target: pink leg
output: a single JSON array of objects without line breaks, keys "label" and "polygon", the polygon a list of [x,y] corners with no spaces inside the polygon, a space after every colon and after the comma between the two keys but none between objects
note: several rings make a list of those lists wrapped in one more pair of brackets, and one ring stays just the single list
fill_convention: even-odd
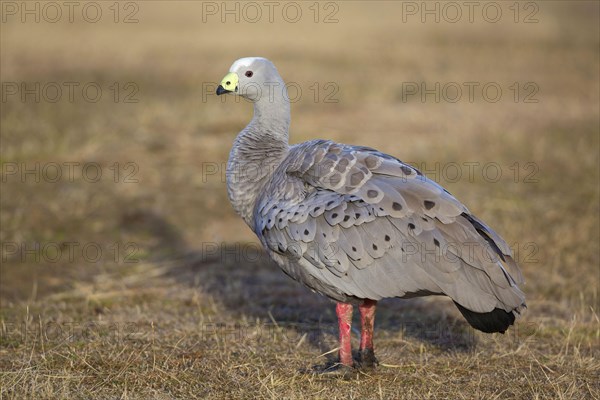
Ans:
[{"label": "pink leg", "polygon": [[353,366],[353,361],[351,347],[351,335],[350,337],[352,318],[353,308],[352,304],[338,302],[336,308],[336,312],[338,317],[340,348],[339,353],[340,363],[347,366]]},{"label": "pink leg", "polygon": [[375,314],[377,301],[367,299],[358,307],[361,315],[361,326],[360,355],[361,365],[370,367],[377,363],[374,353],[373,338]]}]

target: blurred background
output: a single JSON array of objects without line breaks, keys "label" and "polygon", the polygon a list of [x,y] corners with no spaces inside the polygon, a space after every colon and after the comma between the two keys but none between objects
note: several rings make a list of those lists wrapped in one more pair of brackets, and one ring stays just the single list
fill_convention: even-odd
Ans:
[{"label": "blurred background", "polygon": [[[336,347],[333,305],[285,277],[261,252],[254,236],[227,201],[224,168],[234,137],[252,117],[252,104],[213,93],[234,60],[250,55],[271,58],[289,87],[292,107],[291,143],[320,138],[377,148],[410,163],[447,188],[510,243],[525,274],[529,311],[521,323],[527,333],[493,340],[468,331],[486,344],[475,351],[471,340],[446,341],[406,331],[406,321],[426,321],[429,325],[468,328],[444,299],[385,302],[378,319],[381,362],[411,367],[385,369],[370,382],[386,398],[401,390],[408,396],[454,396],[468,384],[482,396],[587,398],[599,395],[598,377],[599,189],[599,5],[596,1],[463,2],[194,2],[188,1],[44,2],[1,2],[1,178],[0,239],[2,243],[0,291],[2,394],[8,397],[150,396],[157,397],[226,396],[243,397],[252,393],[278,397],[319,392],[322,397],[347,395],[334,382],[297,371],[324,360],[316,356]],[[254,340],[260,323],[295,334],[293,343],[273,334],[266,342]],[[317,337],[285,323],[321,323]],[[358,382],[345,387],[363,399],[374,395]],[[229,327],[225,335],[201,336],[217,322]],[[452,376],[452,385],[422,378],[423,374]],[[485,373],[512,382],[509,390],[493,378],[480,382]],[[70,331],[64,327],[91,324],[94,329]],[[470,368],[481,360],[492,360],[487,367]],[[250,326],[243,336],[234,324]]]}]

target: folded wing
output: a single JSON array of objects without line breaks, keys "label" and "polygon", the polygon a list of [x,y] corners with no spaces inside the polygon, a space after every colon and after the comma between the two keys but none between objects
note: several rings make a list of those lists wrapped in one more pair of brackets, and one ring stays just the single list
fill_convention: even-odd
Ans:
[{"label": "folded wing", "polygon": [[490,312],[497,308],[518,313],[524,305],[524,295],[518,286],[524,281],[510,249],[500,236],[469,212],[467,208],[438,184],[424,176],[413,167],[390,156],[369,148],[343,145],[328,141],[310,141],[294,147],[276,172],[255,209],[255,232],[288,273],[314,289],[340,301],[348,297],[378,299],[388,297],[407,297],[431,294],[446,294],[462,307],[477,313]]}]

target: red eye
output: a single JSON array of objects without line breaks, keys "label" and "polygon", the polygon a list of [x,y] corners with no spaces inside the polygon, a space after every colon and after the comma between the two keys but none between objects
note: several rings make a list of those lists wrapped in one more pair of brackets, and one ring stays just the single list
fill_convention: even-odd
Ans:
[{"label": "red eye", "polygon": [[253,76],[253,72],[251,71],[246,71],[245,76],[247,77],[251,77]]}]

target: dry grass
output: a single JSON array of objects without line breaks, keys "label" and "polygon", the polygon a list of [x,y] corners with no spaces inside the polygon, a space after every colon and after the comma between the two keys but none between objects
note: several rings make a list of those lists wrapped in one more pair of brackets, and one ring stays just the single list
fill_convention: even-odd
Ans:
[{"label": "dry grass", "polygon": [[[2,22],[0,39],[2,82],[98,82],[105,92],[101,101],[21,102],[16,95],[1,103],[2,203],[0,213],[2,250],[0,328],[0,398],[403,398],[600,399],[599,242],[599,71],[598,3],[539,2],[538,24],[513,23],[509,16],[496,23],[420,23],[417,16],[401,23],[401,2],[339,2],[338,24],[313,24],[308,3],[302,3],[306,17],[298,23],[222,23],[215,17],[202,24],[201,3],[139,2],[138,24],[114,24],[109,17],[96,24]],[[316,373],[314,368],[332,361],[336,344],[335,319],[332,304],[291,281],[259,253],[253,236],[228,206],[223,179],[206,171],[225,162],[234,135],[251,117],[250,105],[203,95],[203,84],[219,80],[236,57],[261,54],[274,60],[286,81],[300,84],[304,96],[292,106],[292,142],[321,137],[379,148],[424,168],[515,246],[527,281],[529,312],[506,336],[491,336],[473,332],[444,298],[383,302],[379,310],[375,340],[381,365],[377,370],[341,376]],[[498,103],[403,100],[403,82],[498,82],[505,93]],[[102,180],[88,183],[77,168],[74,179],[35,182],[7,174],[7,166],[96,161],[102,168]],[[472,181],[466,174],[455,182],[438,173],[451,162],[498,163],[504,175],[496,182],[482,178],[479,166]],[[111,102],[111,83],[136,83],[139,103]],[[538,103],[513,102],[511,83],[536,82]],[[14,255],[12,245],[31,246],[61,245],[62,259],[51,263],[51,253]],[[68,258],[68,242],[97,243],[105,252],[96,262],[77,252]],[[325,90],[315,100],[310,85],[336,83],[338,103],[324,103]],[[135,183],[113,182],[115,162],[123,174],[128,161],[136,164]],[[527,162],[535,163],[535,182],[525,181]],[[513,164],[518,161],[520,174],[515,183]],[[125,262],[130,250],[136,263]]]}]

